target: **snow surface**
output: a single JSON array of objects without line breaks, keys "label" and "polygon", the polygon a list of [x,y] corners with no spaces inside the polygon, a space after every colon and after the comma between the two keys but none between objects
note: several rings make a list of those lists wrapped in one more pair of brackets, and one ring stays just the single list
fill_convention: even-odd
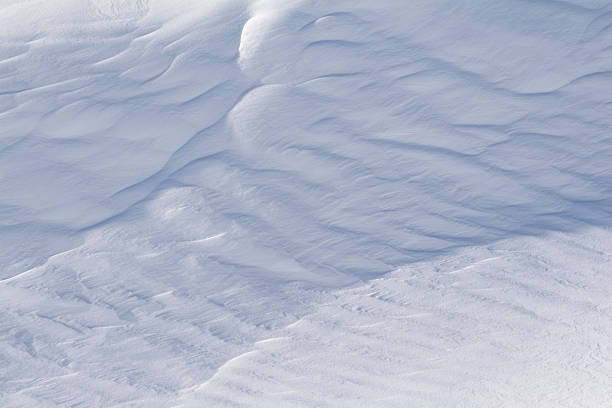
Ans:
[{"label": "snow surface", "polygon": [[173,0],[0,0],[0,405],[10,407],[421,406],[602,407],[612,389],[612,278],[612,2],[593,0],[377,0]]}]

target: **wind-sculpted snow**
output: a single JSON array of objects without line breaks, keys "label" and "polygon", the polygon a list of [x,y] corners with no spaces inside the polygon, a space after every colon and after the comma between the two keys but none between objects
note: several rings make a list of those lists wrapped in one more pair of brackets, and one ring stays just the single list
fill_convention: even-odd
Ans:
[{"label": "wind-sculpted snow", "polygon": [[315,311],[253,346],[251,350],[225,363],[211,379],[182,393],[180,407],[382,407],[534,407],[598,407],[608,405],[612,372],[612,315],[609,271],[611,266],[610,232],[590,232],[578,235],[556,234],[546,239],[524,238],[497,243],[492,247],[464,250],[458,255],[417,263],[356,287],[331,292]]},{"label": "wind-sculpted snow", "polygon": [[608,1],[392,1],[189,1],[103,0],[50,2],[9,0],[0,4],[0,200],[0,333],[4,370],[0,372],[0,401],[9,406],[170,406],[182,402],[183,391],[204,383],[229,359],[251,350],[254,344],[312,311],[329,290],[380,276],[414,262],[428,262],[467,246],[480,246],[515,237],[610,226],[612,206],[612,8]]}]

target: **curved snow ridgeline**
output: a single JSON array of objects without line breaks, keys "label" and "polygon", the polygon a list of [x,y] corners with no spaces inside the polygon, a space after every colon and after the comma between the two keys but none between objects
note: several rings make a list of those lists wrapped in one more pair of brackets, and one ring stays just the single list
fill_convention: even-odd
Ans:
[{"label": "curved snow ridgeline", "polygon": [[[601,333],[612,333],[610,263],[612,202],[612,6],[608,0],[468,0],[200,1],[186,0],[7,0],[0,2],[0,248],[0,401],[2,406],[276,406],[502,406],[505,400],[513,406],[602,406],[610,373],[610,344]],[[504,378],[503,362],[542,380],[519,397],[527,383]],[[445,261],[481,271],[469,278],[446,269]],[[529,339],[535,343],[536,357],[520,347]],[[382,309],[368,304],[373,297],[386,304]],[[540,363],[558,375],[543,377]]]}]

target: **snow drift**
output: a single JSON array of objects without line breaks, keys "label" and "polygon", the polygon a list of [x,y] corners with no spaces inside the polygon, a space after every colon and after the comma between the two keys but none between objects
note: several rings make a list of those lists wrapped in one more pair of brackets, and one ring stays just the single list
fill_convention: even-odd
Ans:
[{"label": "snow drift", "polygon": [[452,255],[462,247],[487,246],[524,236],[548,237],[551,231],[572,233],[611,226],[612,100],[612,10],[608,1],[343,1],[187,1],[105,0],[48,2],[8,0],[0,4],[0,200],[0,292],[4,402],[10,406],[157,406],[179,404],[180,391],[207,382],[225,362],[316,309],[333,289],[362,283],[404,266]]}]

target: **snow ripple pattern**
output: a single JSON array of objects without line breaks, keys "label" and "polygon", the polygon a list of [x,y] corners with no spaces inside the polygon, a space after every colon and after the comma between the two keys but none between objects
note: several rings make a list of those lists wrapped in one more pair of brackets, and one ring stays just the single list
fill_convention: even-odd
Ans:
[{"label": "snow ripple pattern", "polygon": [[0,378],[0,400],[3,406],[172,406],[187,392],[211,379],[228,360],[253,350],[254,344],[308,314],[330,295],[328,290],[369,280],[404,266],[452,254],[464,247],[487,245],[513,237],[612,225],[612,173],[612,9],[608,1],[586,0],[489,1],[401,0],[272,1],[104,0],[50,2],[6,0],[0,4],[0,214]]}]

